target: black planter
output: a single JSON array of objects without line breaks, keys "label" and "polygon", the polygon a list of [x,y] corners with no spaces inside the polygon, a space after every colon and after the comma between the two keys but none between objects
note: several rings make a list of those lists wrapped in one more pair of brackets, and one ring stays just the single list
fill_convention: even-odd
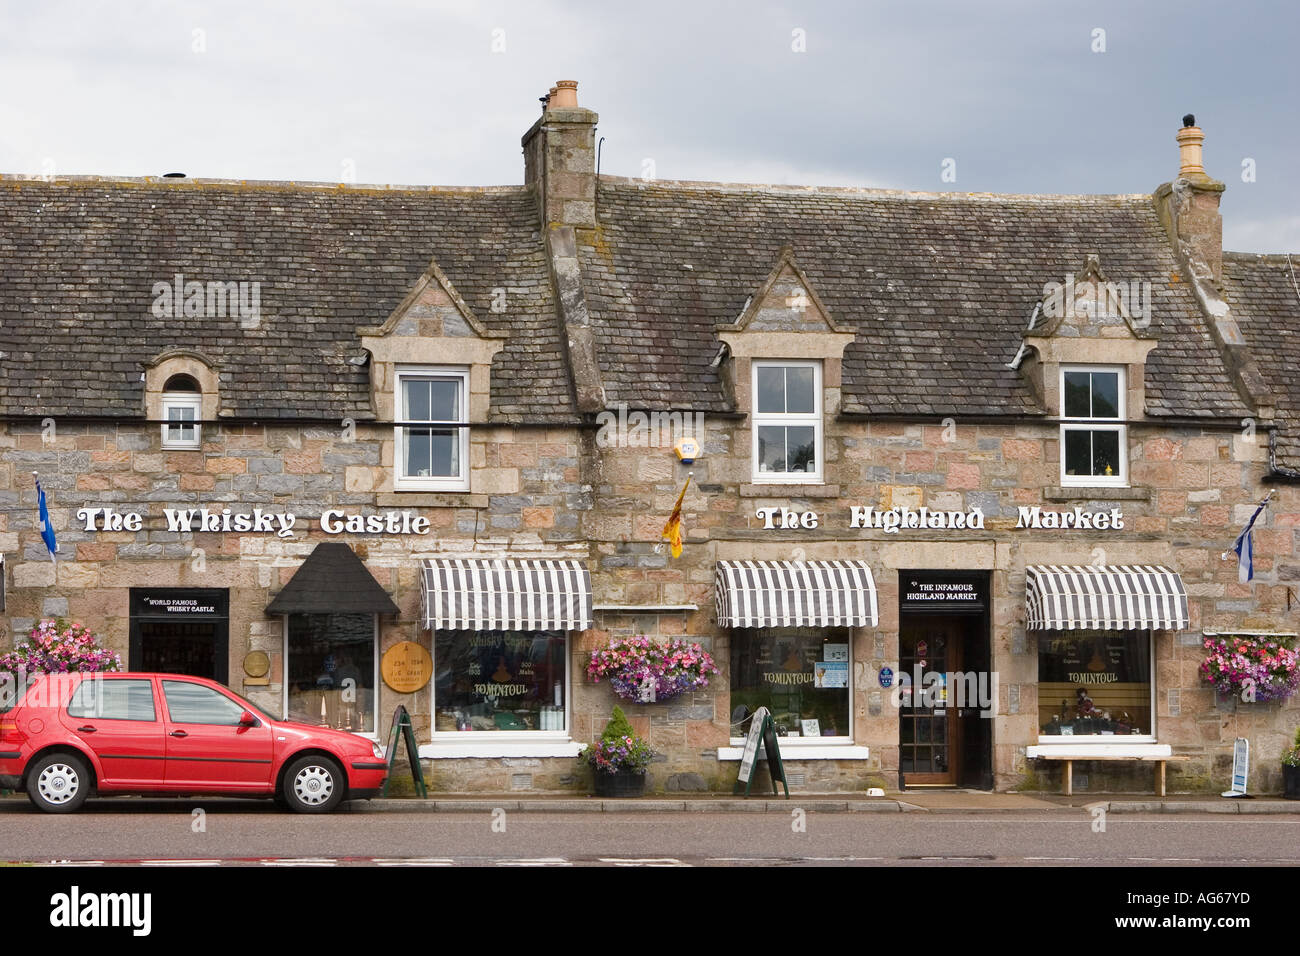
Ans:
[{"label": "black planter", "polygon": [[1283,796],[1287,799],[1293,799],[1300,800],[1300,766],[1293,766],[1283,765],[1282,767],[1284,790]]},{"label": "black planter", "polygon": [[629,772],[621,771],[611,774],[599,771],[594,771],[593,775],[595,795],[599,797],[639,797],[643,795],[646,781],[646,775],[644,771],[636,772]]}]

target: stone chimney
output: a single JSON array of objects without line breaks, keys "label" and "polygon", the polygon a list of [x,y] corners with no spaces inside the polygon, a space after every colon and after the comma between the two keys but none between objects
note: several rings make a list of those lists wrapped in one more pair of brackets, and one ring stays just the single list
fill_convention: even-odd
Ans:
[{"label": "stone chimney", "polygon": [[1180,155],[1180,168],[1176,179],[1159,187],[1154,197],[1161,220],[1194,278],[1200,280],[1208,280],[1217,286],[1222,279],[1222,220],[1219,209],[1224,184],[1211,178],[1204,170],[1202,155],[1204,136],[1192,114],[1183,117],[1183,126],[1176,134]]},{"label": "stone chimney", "polygon": [[522,138],[525,161],[525,185],[537,185],[542,225],[568,225],[579,229],[595,227],[595,129],[599,115],[578,105],[576,81],[560,80],[543,99],[543,114]]}]

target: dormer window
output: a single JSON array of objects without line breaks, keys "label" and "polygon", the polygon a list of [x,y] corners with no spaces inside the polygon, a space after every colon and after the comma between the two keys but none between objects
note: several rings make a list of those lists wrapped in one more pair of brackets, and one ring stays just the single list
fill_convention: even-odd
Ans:
[{"label": "dormer window", "polygon": [[1127,460],[1127,437],[1125,399],[1126,388],[1124,368],[1115,366],[1076,366],[1062,366],[1060,389],[1062,415],[1060,428],[1061,484],[1065,486],[1103,486],[1126,487],[1128,483]]},{"label": "dormer window", "polygon": [[805,361],[760,361],[753,361],[753,481],[758,482],[787,483],[820,483],[822,479],[822,408],[821,363]]},{"label": "dormer window", "polygon": [[201,447],[202,393],[198,382],[190,375],[178,374],[166,379],[162,397],[162,447],[169,449],[196,449]]},{"label": "dormer window", "polygon": [[395,427],[397,461],[396,490],[468,491],[469,432],[467,415],[469,383],[469,369],[440,367],[399,367],[397,371],[395,404],[398,421]]}]

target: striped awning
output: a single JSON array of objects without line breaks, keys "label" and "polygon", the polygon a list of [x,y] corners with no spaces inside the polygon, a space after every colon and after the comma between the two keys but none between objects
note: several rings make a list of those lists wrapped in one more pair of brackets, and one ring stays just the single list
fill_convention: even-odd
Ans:
[{"label": "striped awning", "polygon": [[866,562],[852,560],[828,561],[721,561],[716,566],[716,603],[718,624],[723,627],[827,626],[875,626],[878,620],[877,599],[873,576]]},{"label": "striped awning", "polygon": [[1027,629],[1034,630],[1111,629],[1116,630],[1149,629],[1184,629],[1188,627],[1188,602],[1185,588],[1177,572],[1158,566],[1028,566],[1026,599],[1028,614]]},{"label": "striped awning", "polygon": [[422,566],[422,617],[427,630],[582,630],[590,627],[593,620],[590,574],[581,562],[569,560],[463,559],[426,559]]}]

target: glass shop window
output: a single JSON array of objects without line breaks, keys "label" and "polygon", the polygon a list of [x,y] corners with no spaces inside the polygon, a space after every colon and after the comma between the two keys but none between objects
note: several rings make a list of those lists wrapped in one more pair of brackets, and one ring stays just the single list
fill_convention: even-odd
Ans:
[{"label": "glass shop window", "polygon": [[777,628],[733,629],[731,644],[731,738],[742,738],[748,731],[747,718],[761,706],[766,706],[772,714],[778,735],[791,738],[851,737],[851,668],[849,658],[850,630],[838,628]]},{"label": "glass shop window", "polygon": [[1039,636],[1039,731],[1043,737],[1086,737],[1093,740],[1114,736],[1150,735],[1154,734],[1150,631],[1079,630],[1042,632]]},{"label": "glass shop window", "polygon": [[565,632],[556,631],[436,631],[434,642],[434,732],[567,731],[565,711],[567,689]]}]

